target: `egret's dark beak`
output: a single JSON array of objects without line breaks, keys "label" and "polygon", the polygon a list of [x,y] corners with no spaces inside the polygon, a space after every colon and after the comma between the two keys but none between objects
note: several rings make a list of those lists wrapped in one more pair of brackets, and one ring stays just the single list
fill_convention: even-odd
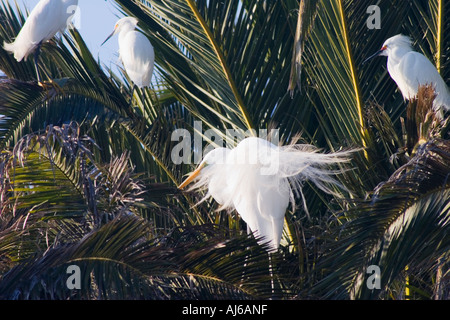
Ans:
[{"label": "egret's dark beak", "polygon": [[114,30],[106,39],[101,45],[102,46],[115,34],[116,30]]},{"label": "egret's dark beak", "polygon": [[369,57],[362,62],[363,65],[368,61],[382,54],[386,49],[386,47],[384,47],[382,48],[374,54]]}]

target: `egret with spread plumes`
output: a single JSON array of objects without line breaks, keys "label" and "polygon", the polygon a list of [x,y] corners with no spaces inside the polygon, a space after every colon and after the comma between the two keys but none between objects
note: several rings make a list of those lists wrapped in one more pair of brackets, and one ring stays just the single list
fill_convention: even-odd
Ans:
[{"label": "egret with spread plumes", "polygon": [[133,17],[126,17],[119,20],[116,24],[114,30],[102,44],[106,43],[110,38],[116,34],[119,34],[119,58],[122,62],[126,72],[135,85],[140,88],[151,86],[150,85],[153,73],[154,63],[155,58],[153,46],[146,36],[140,32],[136,30],[138,20]]},{"label": "egret with spread plumes", "polygon": [[10,43],[4,42],[3,48],[7,51],[13,53],[16,60],[19,62],[28,57],[31,53],[35,52],[34,56],[34,60],[38,81],[41,82],[38,65],[38,60],[42,43],[51,39],[59,32],[63,33],[70,22],[72,17],[75,13],[78,4],[78,0],[41,0],[34,8],[30,14],[14,42]]},{"label": "egret with spread plumes", "polygon": [[388,56],[387,65],[388,71],[391,77],[396,83],[400,90],[405,100],[409,100],[416,97],[418,92],[419,86],[431,85],[435,88],[436,96],[434,103],[435,110],[442,108],[446,111],[450,110],[450,94],[446,84],[434,65],[421,53],[413,51],[411,40],[409,37],[400,34],[387,39],[384,43],[381,49],[364,61],[364,63],[377,56]]},{"label": "egret with spread plumes", "polygon": [[301,145],[277,146],[267,140],[255,137],[250,137],[241,141],[234,149],[222,148],[216,148],[207,154],[194,172],[180,185],[178,189],[183,189],[195,180],[192,189],[208,189],[204,199],[212,197],[221,205],[220,209],[235,209],[246,223],[251,232],[269,242],[271,250],[277,250],[281,242],[285,213],[291,201],[295,207],[295,198],[301,195],[306,206],[302,191],[302,185],[307,180],[313,183],[320,189],[328,193],[333,193],[331,185],[341,186],[333,176],[341,171],[329,169],[337,164],[349,161],[350,151],[325,154],[319,153],[317,149],[310,145]]}]

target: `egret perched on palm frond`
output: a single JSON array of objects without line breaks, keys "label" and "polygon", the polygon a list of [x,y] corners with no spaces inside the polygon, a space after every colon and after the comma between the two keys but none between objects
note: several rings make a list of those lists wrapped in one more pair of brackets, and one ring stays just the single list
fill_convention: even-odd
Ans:
[{"label": "egret perched on palm frond", "polygon": [[3,48],[7,51],[13,53],[16,60],[19,62],[28,57],[34,51],[34,60],[38,81],[41,82],[38,66],[38,60],[42,43],[51,39],[59,32],[64,32],[76,10],[78,4],[78,0],[41,0],[33,9],[27,19],[14,42],[10,43],[4,42]]},{"label": "egret perched on palm frond", "polygon": [[446,84],[434,65],[422,54],[413,50],[410,38],[400,34],[387,39],[384,43],[381,49],[364,61],[364,63],[377,56],[388,56],[387,65],[388,71],[391,77],[397,84],[405,100],[409,100],[416,97],[418,92],[419,86],[431,85],[435,88],[436,96],[433,107],[437,110],[442,107],[446,111],[450,111],[450,94]]},{"label": "egret perched on palm frond", "polygon": [[192,189],[208,189],[205,199],[211,196],[221,205],[220,209],[236,209],[251,231],[269,241],[271,247],[274,251],[279,247],[282,235],[285,213],[290,201],[295,205],[295,198],[300,194],[303,198],[302,186],[305,181],[310,181],[323,191],[333,193],[331,186],[341,186],[333,176],[340,171],[329,170],[330,167],[349,161],[350,151],[327,154],[318,153],[318,149],[310,145],[301,145],[277,146],[264,139],[254,137],[250,137],[241,141],[234,149],[216,148],[207,154],[197,168],[178,188],[182,189],[195,180],[197,180]]},{"label": "egret perched on palm frond", "polygon": [[155,58],[154,49],[151,43],[145,35],[135,30],[139,21],[133,17],[126,17],[121,19],[117,22],[113,31],[102,44],[106,43],[110,38],[116,34],[119,34],[119,58],[122,62],[126,72],[135,85],[140,88],[147,87],[150,85],[153,73],[154,64]]}]

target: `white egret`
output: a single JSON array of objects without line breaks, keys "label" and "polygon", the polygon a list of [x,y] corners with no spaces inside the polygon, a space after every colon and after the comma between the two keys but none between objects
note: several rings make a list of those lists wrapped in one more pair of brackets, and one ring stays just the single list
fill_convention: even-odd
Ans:
[{"label": "white egret", "polygon": [[253,137],[242,140],[234,149],[216,148],[207,154],[194,172],[180,185],[178,189],[183,189],[196,179],[192,189],[208,189],[204,200],[211,196],[221,205],[220,209],[236,209],[251,231],[258,236],[269,242],[272,249],[277,250],[281,240],[285,213],[290,201],[295,205],[294,198],[300,194],[303,198],[302,185],[307,179],[312,182],[323,191],[332,193],[330,185],[340,185],[333,177],[338,171],[329,170],[330,166],[349,161],[349,155],[350,151],[327,154],[318,153],[317,149],[309,145],[299,145],[277,146],[264,139]]},{"label": "white egret", "polygon": [[74,15],[78,4],[78,0],[41,0],[34,8],[30,14],[14,42],[10,43],[4,42],[3,48],[7,51],[14,53],[15,59],[19,62],[28,57],[33,52],[35,52],[34,59],[38,81],[41,82],[38,66],[38,61],[41,45],[55,36],[59,32],[64,32]]},{"label": "white egret", "polygon": [[364,63],[377,56],[388,56],[387,65],[388,71],[391,77],[397,84],[405,100],[409,100],[417,96],[419,86],[424,85],[433,85],[437,95],[434,102],[434,108],[437,110],[443,107],[446,111],[450,110],[450,94],[447,86],[434,65],[421,53],[413,51],[411,40],[409,37],[400,34],[387,39],[384,43],[381,49],[364,61]]},{"label": "white egret", "polygon": [[149,86],[152,78],[155,58],[153,46],[145,35],[135,30],[138,23],[137,19],[133,17],[126,17],[121,19],[117,22],[113,31],[102,44],[106,43],[110,38],[116,34],[119,34],[119,59],[121,60],[128,75],[135,85],[141,88]]}]

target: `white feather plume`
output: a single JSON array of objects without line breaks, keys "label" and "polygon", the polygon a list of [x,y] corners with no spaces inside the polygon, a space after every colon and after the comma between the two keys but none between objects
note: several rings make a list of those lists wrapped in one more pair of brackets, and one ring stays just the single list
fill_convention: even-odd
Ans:
[{"label": "white feather plume", "polygon": [[311,145],[302,145],[276,146],[264,139],[252,137],[242,140],[234,149],[218,148],[213,150],[206,155],[200,165],[201,171],[191,189],[207,189],[206,194],[202,201],[212,197],[220,204],[219,210],[230,209],[236,209],[252,231],[270,241],[272,248],[276,250],[279,245],[283,228],[285,212],[290,201],[294,207],[297,199],[301,195],[306,211],[306,204],[302,191],[303,184],[307,181],[311,182],[321,190],[327,193],[333,193],[333,186],[344,187],[334,178],[340,171],[332,168],[349,161],[351,151],[324,154]]}]

